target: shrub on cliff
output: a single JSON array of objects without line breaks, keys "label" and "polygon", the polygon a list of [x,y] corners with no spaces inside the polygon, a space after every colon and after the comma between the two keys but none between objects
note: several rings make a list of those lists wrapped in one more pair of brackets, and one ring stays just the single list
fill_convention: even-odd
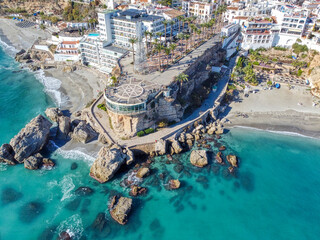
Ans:
[{"label": "shrub on cliff", "polygon": [[149,129],[145,129],[144,131],[146,135],[154,132],[154,129],[152,128],[147,128]]},{"label": "shrub on cliff", "polygon": [[144,136],[145,134],[145,132],[143,131],[139,131],[138,133],[137,131],[137,136],[140,137]]}]

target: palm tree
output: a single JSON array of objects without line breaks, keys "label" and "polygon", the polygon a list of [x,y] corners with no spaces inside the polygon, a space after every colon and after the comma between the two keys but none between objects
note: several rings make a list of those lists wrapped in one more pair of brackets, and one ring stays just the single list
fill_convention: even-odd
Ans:
[{"label": "palm tree", "polygon": [[[178,35],[178,39],[181,40],[184,39],[184,34],[183,33],[179,33]],[[180,43],[180,41],[179,42],[179,46],[181,46]],[[181,54],[182,56],[182,53]]]},{"label": "palm tree", "polygon": [[186,50],[185,50],[187,53],[188,41],[189,37],[190,39],[190,34],[186,34],[185,33],[184,38],[186,41],[186,45],[185,43]]},{"label": "palm tree", "polygon": [[180,27],[181,23],[185,17],[183,16],[178,16],[177,18],[179,22],[178,21],[179,31],[178,31],[180,34]]},{"label": "palm tree", "polygon": [[146,54],[148,54],[148,39],[149,33],[150,32],[146,31],[144,33],[146,45]]},{"label": "palm tree", "polygon": [[174,52],[177,46],[176,44],[172,44],[168,47],[170,47],[172,54],[172,62],[174,58]]},{"label": "palm tree", "polygon": [[171,49],[168,47],[167,46],[164,50],[166,56],[167,64],[167,69],[169,65],[169,59],[168,59],[171,52]]},{"label": "palm tree", "polygon": [[157,32],[156,34],[160,39],[160,44],[161,42],[162,32]]},{"label": "palm tree", "polygon": [[175,21],[171,20],[173,21],[169,21],[170,27],[171,25],[170,32],[170,42],[172,42],[172,41],[173,27],[175,23]]},{"label": "palm tree", "polygon": [[185,27],[185,23],[187,22],[187,18],[183,18],[182,20],[183,24],[182,32],[183,31]]},{"label": "palm tree", "polygon": [[188,77],[189,77],[188,75],[184,73],[180,73],[176,78],[176,81],[180,83],[180,94],[182,91],[182,87],[183,83],[188,81]]},{"label": "palm tree", "polygon": [[167,37],[167,26],[169,23],[169,21],[167,20],[163,20],[165,21],[162,21],[163,26],[164,24],[165,30],[165,43],[166,45]]},{"label": "palm tree", "polygon": [[161,44],[157,44],[155,48],[158,53],[158,58],[159,68],[160,73],[161,71],[161,63],[160,59],[161,55],[161,52],[163,48],[162,44],[160,43]]},{"label": "palm tree", "polygon": [[191,36],[191,46],[194,39],[195,33],[197,29],[197,27],[193,24],[190,25],[191,32],[190,30]]},{"label": "palm tree", "polygon": [[137,38],[131,38],[130,40],[129,38],[129,42],[132,44],[133,58],[133,65],[135,63],[134,54],[135,54],[134,49],[134,45],[137,41]]}]

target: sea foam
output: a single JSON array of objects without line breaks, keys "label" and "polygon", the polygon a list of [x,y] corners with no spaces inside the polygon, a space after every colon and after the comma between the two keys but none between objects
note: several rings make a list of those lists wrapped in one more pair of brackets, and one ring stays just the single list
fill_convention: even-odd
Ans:
[{"label": "sea foam", "polygon": [[45,89],[45,92],[52,96],[56,104],[60,107],[68,103],[69,100],[68,97],[63,94],[60,90],[62,82],[58,79],[51,77],[49,77],[45,76],[45,74],[43,70],[38,70],[35,74],[35,76],[43,85]]},{"label": "sea foam", "polygon": [[84,230],[82,220],[79,214],[75,214],[60,223],[59,227],[57,228],[58,234],[64,231],[65,231],[69,234],[72,239],[80,239]]},{"label": "sea foam", "polygon": [[12,46],[9,45],[0,38],[0,45],[4,50],[6,53],[12,57],[16,56],[15,55],[18,51],[17,49]]}]

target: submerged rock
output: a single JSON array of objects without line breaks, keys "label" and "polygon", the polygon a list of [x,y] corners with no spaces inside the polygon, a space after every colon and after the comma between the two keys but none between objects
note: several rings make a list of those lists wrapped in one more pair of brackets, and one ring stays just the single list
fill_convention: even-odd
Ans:
[{"label": "submerged rock", "polygon": [[208,160],[207,153],[205,150],[193,150],[191,153],[190,157],[190,161],[192,165],[199,167],[203,167],[207,165],[208,164]]},{"label": "submerged rock", "polygon": [[234,155],[229,155],[227,156],[227,160],[231,165],[233,167],[238,167],[238,160],[236,156]]},{"label": "submerged rock", "polygon": [[147,188],[142,187],[134,185],[131,186],[130,194],[129,192],[130,196],[135,196],[133,197],[141,195],[146,194],[147,190]]},{"label": "submerged rock", "polygon": [[101,183],[103,183],[109,181],[114,175],[120,167],[125,161],[127,157],[127,155],[123,153],[121,149],[116,146],[110,149],[107,147],[102,147],[98,153],[98,157],[93,164],[90,170],[90,176],[92,177]]},{"label": "submerged rock", "polygon": [[10,141],[10,145],[11,145],[15,153],[15,159],[21,164],[25,159],[41,150],[47,142],[52,124],[52,123],[41,115],[39,115],[33,119]]},{"label": "submerged rock", "polygon": [[1,198],[1,202],[3,205],[11,203],[17,201],[23,197],[23,194],[10,187],[3,189],[2,192]]},{"label": "submerged rock", "polygon": [[88,196],[93,194],[94,192],[94,190],[92,188],[88,187],[78,187],[80,188],[76,189],[75,194],[79,196]]},{"label": "submerged rock", "polygon": [[19,212],[19,217],[22,222],[26,223],[30,223],[35,220],[38,216],[42,214],[44,210],[44,207],[42,203],[33,201],[33,202],[26,203],[26,204],[22,206]]},{"label": "submerged rock", "polygon": [[3,144],[0,148],[0,162],[5,162],[10,165],[15,165],[17,163],[14,157],[14,153],[15,155],[13,148],[8,144]]},{"label": "submerged rock", "polygon": [[113,196],[111,202],[109,209],[109,211],[113,219],[122,225],[126,224],[128,220],[128,216],[131,210],[132,204],[132,199],[124,197],[118,196]]},{"label": "submerged rock", "polygon": [[75,162],[74,161],[71,165],[70,169],[73,170],[77,169],[78,168],[78,164]]},{"label": "submerged rock", "polygon": [[184,166],[182,164],[178,164],[176,165],[175,165],[173,169],[174,169],[175,172],[180,173],[181,173],[182,170],[183,172]]},{"label": "submerged rock", "polygon": [[107,219],[105,213],[101,212],[100,212],[95,219],[91,226],[92,226],[92,230],[93,229],[99,233],[103,233],[103,237],[104,237],[108,236],[111,231],[111,230],[107,223]]},{"label": "submerged rock", "polygon": [[75,128],[72,135],[72,139],[79,142],[86,143],[98,136],[97,132],[95,132],[91,126],[84,121],[81,121]]}]

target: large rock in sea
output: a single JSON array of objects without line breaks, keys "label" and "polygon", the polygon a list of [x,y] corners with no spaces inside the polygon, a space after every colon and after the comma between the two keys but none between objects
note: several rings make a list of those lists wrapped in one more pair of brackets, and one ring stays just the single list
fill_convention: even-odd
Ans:
[{"label": "large rock in sea", "polygon": [[33,119],[10,141],[10,145],[11,145],[15,153],[14,158],[21,164],[25,159],[41,150],[47,142],[52,124],[51,122],[41,115],[39,115]]},{"label": "large rock in sea", "polygon": [[3,144],[0,148],[0,162],[5,162],[10,165],[15,165],[16,163],[16,159],[15,161],[14,154],[15,154],[13,148],[8,144]]},{"label": "large rock in sea", "polygon": [[93,130],[91,126],[83,121],[81,121],[75,128],[72,135],[72,139],[79,142],[86,143],[90,141],[97,136],[97,133]]},{"label": "large rock in sea", "polygon": [[238,167],[238,160],[236,156],[234,155],[229,155],[227,156],[227,160],[231,165],[233,167]]},{"label": "large rock in sea", "polygon": [[95,179],[101,183],[107,182],[109,180],[113,177],[116,172],[120,167],[126,160],[127,159],[127,155],[123,153],[121,149],[116,146],[110,149],[107,147],[102,147],[98,153],[98,157],[93,164],[90,170],[90,176]]},{"label": "large rock in sea", "polygon": [[167,148],[167,141],[162,139],[158,140],[155,144],[155,153],[158,155],[162,155],[166,154]]},{"label": "large rock in sea", "polygon": [[57,122],[59,117],[63,115],[62,112],[58,109],[60,108],[47,108],[45,112],[46,115],[51,121],[56,122]]},{"label": "large rock in sea", "polygon": [[128,216],[131,210],[132,204],[132,200],[133,199],[124,197],[118,196],[114,196],[111,201],[109,209],[109,211],[113,219],[122,225],[126,224],[128,220]]},{"label": "large rock in sea", "polygon": [[57,138],[60,139],[65,140],[69,139],[69,135],[68,135],[71,129],[71,121],[69,117],[65,116],[60,116],[58,119],[58,125]]},{"label": "large rock in sea", "polygon": [[190,161],[192,165],[199,167],[203,167],[207,165],[208,164],[208,160],[207,153],[205,150],[193,150],[191,153],[190,157]]}]

